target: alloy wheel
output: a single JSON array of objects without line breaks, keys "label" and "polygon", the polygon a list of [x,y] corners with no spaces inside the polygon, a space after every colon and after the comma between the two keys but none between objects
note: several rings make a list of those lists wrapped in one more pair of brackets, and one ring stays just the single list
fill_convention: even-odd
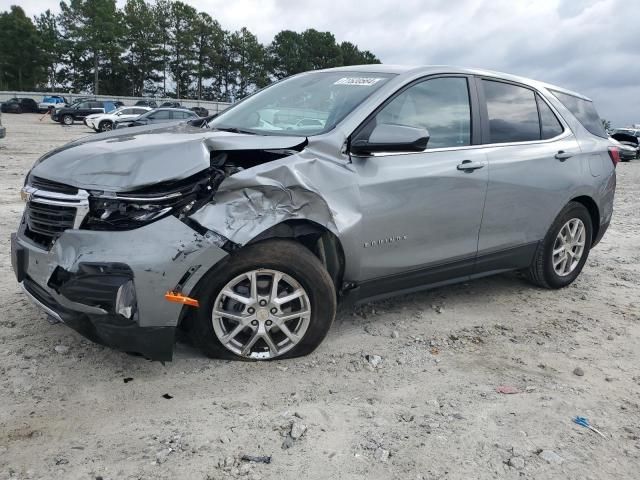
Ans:
[{"label": "alloy wheel", "polygon": [[572,273],[579,264],[585,249],[586,229],[584,223],[579,218],[572,218],[566,222],[560,230],[553,245],[552,257],[553,267],[557,275],[562,276],[566,276]]},{"label": "alloy wheel", "polygon": [[302,340],[309,325],[311,313],[311,304],[308,294],[298,281],[289,275],[278,270],[266,269],[255,269],[237,276],[224,286],[215,300],[212,312],[212,323],[215,334],[222,345],[235,354],[245,358],[262,360],[278,357],[291,350]]}]

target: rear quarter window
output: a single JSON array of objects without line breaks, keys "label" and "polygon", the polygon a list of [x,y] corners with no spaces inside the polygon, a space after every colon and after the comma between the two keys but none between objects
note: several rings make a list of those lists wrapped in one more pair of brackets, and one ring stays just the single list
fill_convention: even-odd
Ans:
[{"label": "rear quarter window", "polygon": [[575,96],[559,92],[554,90],[550,90],[553,95],[573,114],[588,131],[594,135],[605,138],[608,138],[601,120],[592,102]]}]

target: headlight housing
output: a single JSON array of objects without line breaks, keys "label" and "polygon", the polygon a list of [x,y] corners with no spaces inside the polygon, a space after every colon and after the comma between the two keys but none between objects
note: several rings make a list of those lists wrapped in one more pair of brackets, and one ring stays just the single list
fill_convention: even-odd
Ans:
[{"label": "headlight housing", "polygon": [[90,208],[89,213],[83,223],[82,228],[94,230],[130,230],[138,228],[170,215],[183,218],[211,200],[218,186],[224,177],[223,173],[215,168],[183,180],[162,184],[132,192],[112,194],[104,192],[92,192],[89,201]]}]

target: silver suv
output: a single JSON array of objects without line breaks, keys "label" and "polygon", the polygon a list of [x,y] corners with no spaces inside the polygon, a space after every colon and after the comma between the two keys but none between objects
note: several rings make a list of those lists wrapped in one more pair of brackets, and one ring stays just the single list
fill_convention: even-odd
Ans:
[{"label": "silver suv", "polygon": [[13,268],[26,294],[49,314],[95,341],[157,360],[171,360],[176,329],[186,330],[208,356],[260,360],[309,354],[321,343],[333,321],[337,303],[361,302],[512,270],[523,270],[536,286],[559,289],[574,281],[584,266],[590,249],[602,238],[611,220],[619,152],[609,141],[591,101],[581,95],[550,85],[500,73],[447,67],[410,68],[372,65],[302,73],[277,83],[241,101],[217,117],[180,124],[136,127],[83,138],[42,156],[28,173],[22,193],[26,203],[24,216],[12,241]]}]

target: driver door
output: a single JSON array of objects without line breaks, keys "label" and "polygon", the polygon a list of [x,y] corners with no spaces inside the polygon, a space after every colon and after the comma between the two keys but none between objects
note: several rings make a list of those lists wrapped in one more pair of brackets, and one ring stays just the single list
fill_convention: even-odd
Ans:
[{"label": "driver door", "polygon": [[419,152],[379,152],[352,158],[356,169],[362,203],[360,284],[362,297],[380,296],[385,292],[406,290],[470,275],[477,252],[478,238],[488,181],[488,167],[483,149],[473,148],[479,139],[479,132],[472,132],[472,125],[479,125],[472,79],[465,76],[448,76],[425,79],[409,85],[389,99],[353,136],[352,141],[366,138],[376,126],[383,124],[402,125],[429,130],[429,139],[426,150]]}]

